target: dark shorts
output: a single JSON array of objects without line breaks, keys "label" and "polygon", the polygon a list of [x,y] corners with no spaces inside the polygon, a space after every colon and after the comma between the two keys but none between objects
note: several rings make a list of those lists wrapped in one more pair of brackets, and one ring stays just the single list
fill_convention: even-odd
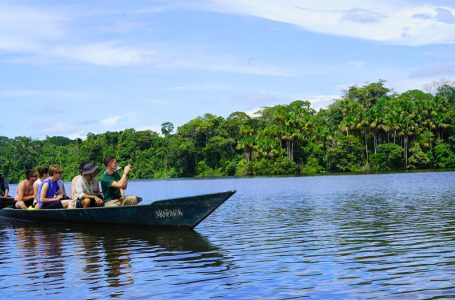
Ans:
[{"label": "dark shorts", "polygon": [[[25,205],[27,207],[33,206],[33,203],[34,199],[32,199],[28,200],[22,201]],[[17,208],[16,206],[16,202],[15,202],[13,207],[16,208]]]},{"label": "dark shorts", "polygon": [[[76,208],[83,208],[82,203],[82,199],[77,199],[76,202]],[[96,204],[96,200],[94,199],[89,199],[91,200],[90,203],[89,207],[94,207],[98,206]]]},{"label": "dark shorts", "polygon": [[59,200],[57,201],[47,202],[43,202],[41,208],[44,209],[56,209],[63,208],[62,202]]}]

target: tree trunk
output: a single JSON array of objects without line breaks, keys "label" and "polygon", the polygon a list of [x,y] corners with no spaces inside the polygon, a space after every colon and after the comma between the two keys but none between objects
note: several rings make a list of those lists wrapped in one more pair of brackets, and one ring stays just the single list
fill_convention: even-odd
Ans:
[{"label": "tree trunk", "polygon": [[404,151],[405,165],[406,169],[408,166],[408,136],[406,135],[404,135]]},{"label": "tree trunk", "polygon": [[252,154],[252,148],[248,146],[246,146],[245,149],[245,154],[247,162],[250,163]]},{"label": "tree trunk", "polygon": [[286,140],[287,154],[288,158],[290,158],[293,162],[293,141],[291,140]]},{"label": "tree trunk", "polygon": [[377,147],[377,138],[375,130],[373,130],[372,132],[373,140],[373,144],[374,152],[376,155]]}]

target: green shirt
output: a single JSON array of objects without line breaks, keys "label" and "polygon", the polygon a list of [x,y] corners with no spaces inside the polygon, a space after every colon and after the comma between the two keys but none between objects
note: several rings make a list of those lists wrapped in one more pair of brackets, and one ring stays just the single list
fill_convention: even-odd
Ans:
[{"label": "green shirt", "polygon": [[100,179],[104,200],[106,202],[112,200],[121,198],[120,188],[118,188],[112,187],[112,184],[116,181],[118,181],[122,178],[116,170],[113,174],[109,174],[106,172],[104,172]]}]

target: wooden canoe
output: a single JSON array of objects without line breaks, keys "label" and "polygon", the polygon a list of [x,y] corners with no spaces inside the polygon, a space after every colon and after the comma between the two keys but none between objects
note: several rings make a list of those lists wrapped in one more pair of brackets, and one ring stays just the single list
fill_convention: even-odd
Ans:
[{"label": "wooden canoe", "polygon": [[234,194],[235,191],[224,192],[163,200],[155,201],[151,204],[131,206],[115,207],[103,207],[64,209],[41,209],[25,210],[9,208],[0,209],[0,216],[20,220],[42,222],[77,224],[113,224],[132,225],[178,227],[194,228],[214,211],[218,207]]}]

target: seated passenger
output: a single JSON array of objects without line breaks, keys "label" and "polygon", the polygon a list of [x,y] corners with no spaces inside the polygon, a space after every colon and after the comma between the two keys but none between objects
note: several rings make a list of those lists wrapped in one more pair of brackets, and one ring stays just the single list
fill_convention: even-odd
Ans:
[{"label": "seated passenger", "polygon": [[4,179],[2,174],[0,174],[0,197],[8,197],[9,189],[8,181],[5,178]]},{"label": "seated passenger", "polygon": [[137,205],[143,199],[136,196],[125,196],[125,191],[127,187],[129,171],[130,172],[132,167],[128,164],[124,169],[122,176],[116,171],[118,167],[117,162],[114,156],[109,156],[105,158],[104,163],[106,167],[106,171],[104,173],[101,177],[101,185],[105,202],[105,206],[116,206],[133,205]]},{"label": "seated passenger", "polygon": [[40,185],[42,181],[43,180],[48,177],[48,167],[39,167],[37,170],[39,178],[33,183],[34,197],[33,207],[35,207],[38,202],[38,190]]},{"label": "seated passenger", "polygon": [[70,198],[74,200],[76,197],[74,193],[76,185],[77,180],[81,177],[82,172],[83,168],[87,162],[83,162],[79,164],[79,174],[73,177],[73,178],[71,182],[70,193]]},{"label": "seated passenger", "polygon": [[39,196],[38,201],[40,208],[45,209],[50,209],[67,208],[71,200],[62,200],[64,196],[58,184],[58,180],[60,180],[62,176],[61,167],[54,165],[49,168],[49,177],[43,180],[39,188],[38,194]]},{"label": "seated passenger", "polygon": [[83,168],[81,175],[77,180],[75,188],[76,206],[78,208],[97,207],[104,206],[104,202],[99,188],[99,184],[96,178],[98,171],[98,167],[92,163],[87,163]]},{"label": "seated passenger", "polygon": [[27,209],[28,207],[33,205],[34,198],[34,194],[33,185],[37,178],[37,173],[33,170],[26,170],[26,179],[22,180],[18,185],[16,190],[16,194],[14,198],[15,202],[15,207],[19,209]]}]

